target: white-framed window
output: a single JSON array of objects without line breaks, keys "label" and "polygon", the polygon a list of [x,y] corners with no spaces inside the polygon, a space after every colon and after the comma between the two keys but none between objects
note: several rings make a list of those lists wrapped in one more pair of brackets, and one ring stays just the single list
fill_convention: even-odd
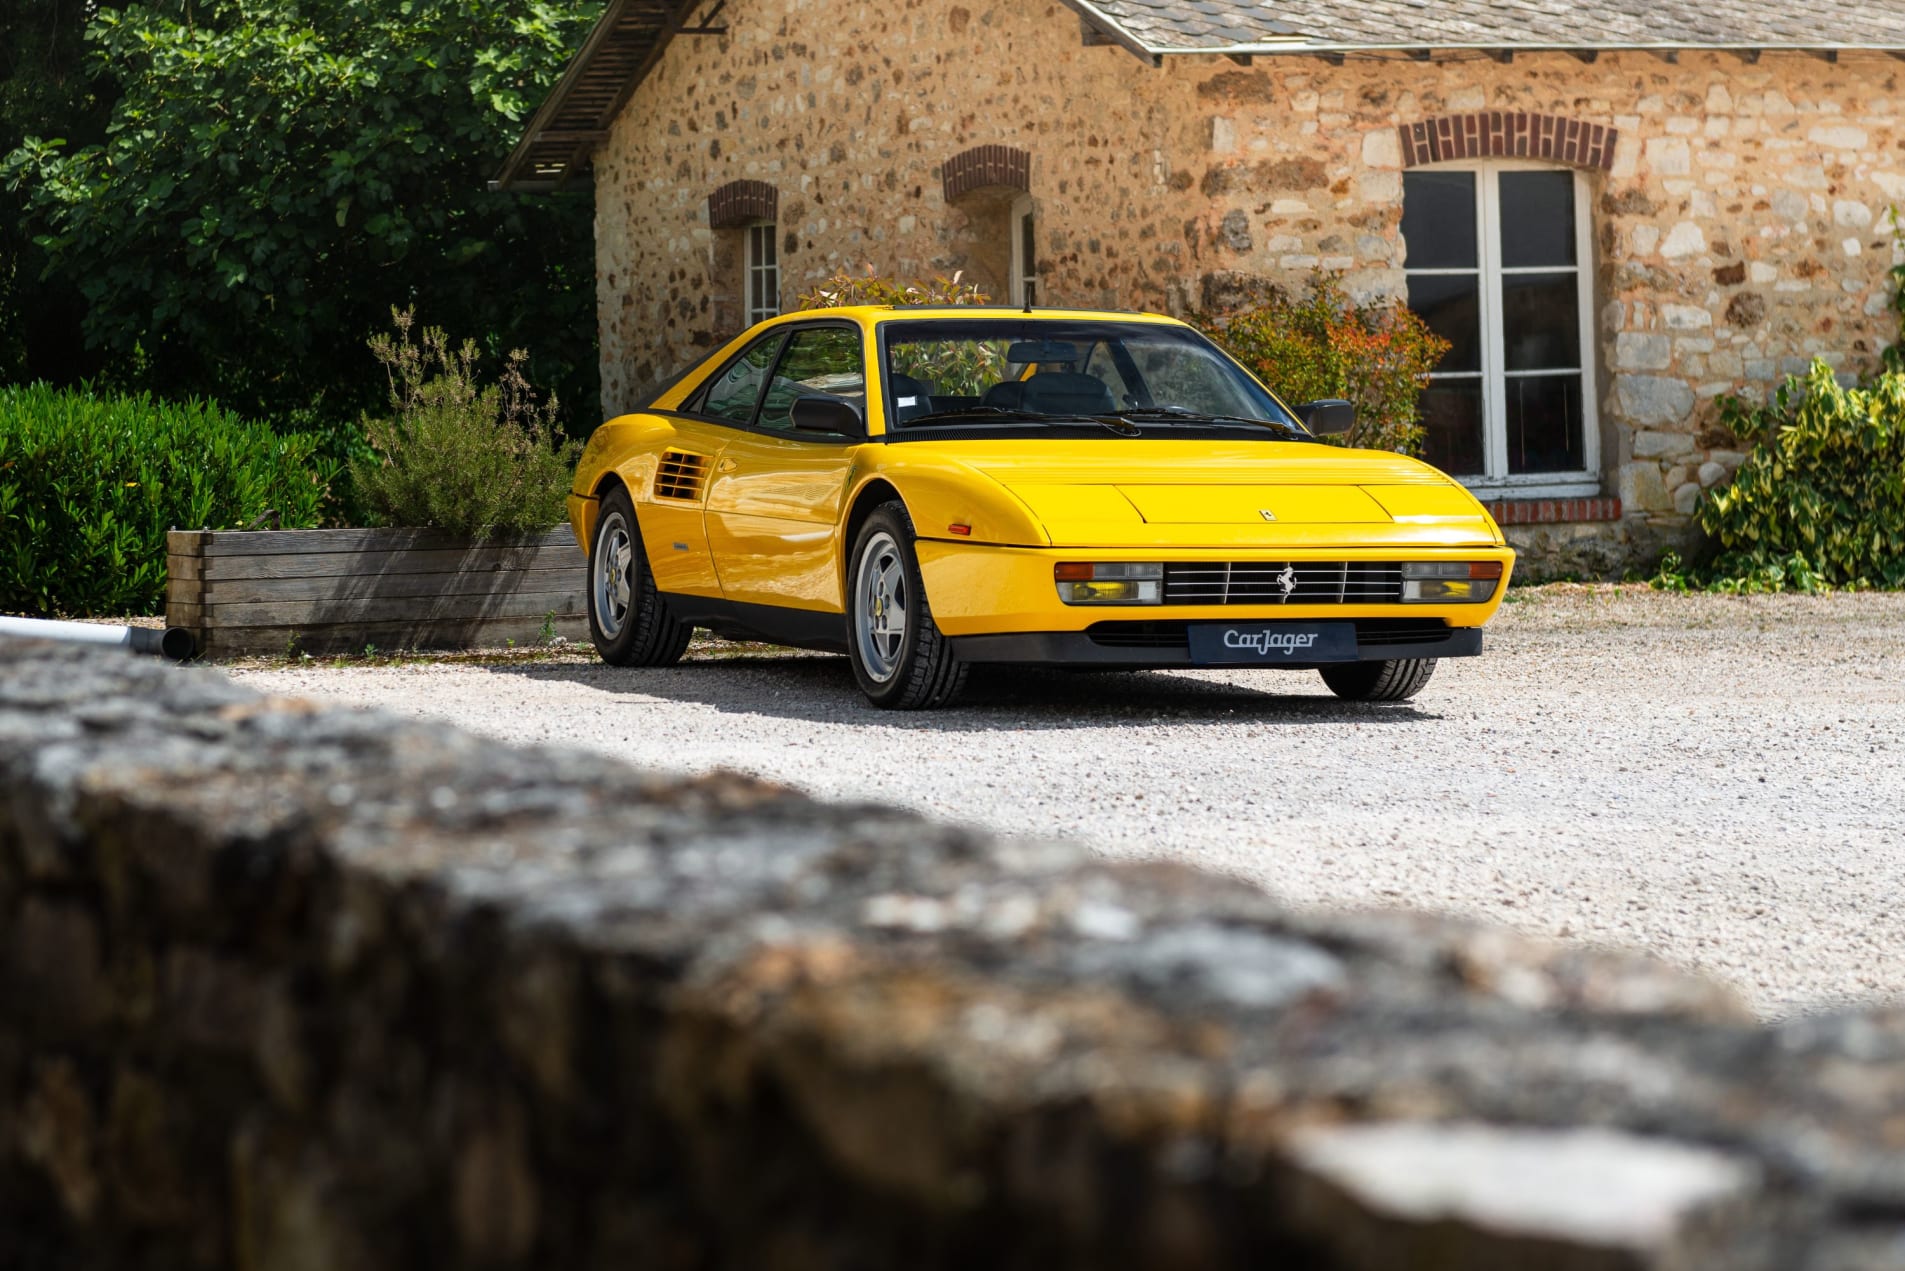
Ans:
[{"label": "white-framed window", "polygon": [[1420,400],[1425,459],[1472,486],[1531,497],[1566,497],[1599,493],[1599,430],[1592,342],[1589,191],[1584,175],[1572,170],[1513,160],[1438,164],[1404,172],[1403,228],[1408,305],[1452,344]]},{"label": "white-framed window", "polygon": [[1010,296],[1007,303],[1029,306],[1037,302],[1038,281],[1034,205],[1030,196],[1022,196],[1013,202],[1009,219],[1012,251],[1009,276]]},{"label": "white-framed window", "polygon": [[745,277],[747,304],[746,320],[748,325],[776,316],[781,312],[778,258],[777,226],[769,221],[748,226],[746,232]]}]

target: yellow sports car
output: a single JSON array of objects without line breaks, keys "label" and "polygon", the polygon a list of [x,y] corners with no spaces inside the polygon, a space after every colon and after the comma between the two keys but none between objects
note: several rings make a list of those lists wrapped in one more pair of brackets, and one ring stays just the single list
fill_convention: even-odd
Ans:
[{"label": "yellow sports car", "polygon": [[643,408],[596,430],[579,462],[568,510],[589,559],[589,610],[595,646],[614,665],[668,665],[683,655],[692,629],[847,653],[860,688],[879,707],[920,709],[951,701],[974,663],[1059,664],[1102,668],[1279,667],[1315,669],[1341,698],[1398,701],[1420,691],[1440,657],[1474,655],[1506,585],[1514,554],[1483,507],[1460,485],[1416,459],[1318,442],[1354,420],[1346,401],[1288,407],[1196,330],[1164,316],[1051,310],[861,307],[793,313],[758,325],[674,381]]}]

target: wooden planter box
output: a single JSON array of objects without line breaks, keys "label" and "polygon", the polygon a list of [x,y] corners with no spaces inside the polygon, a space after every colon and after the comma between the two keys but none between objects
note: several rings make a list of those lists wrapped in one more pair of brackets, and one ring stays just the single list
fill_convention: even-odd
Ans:
[{"label": "wooden planter box", "polygon": [[586,563],[567,525],[542,533],[493,537],[479,542],[437,530],[399,529],[296,530],[251,532],[173,531],[168,536],[167,624],[193,630],[202,656],[362,653],[368,645],[384,651],[536,645],[551,635],[586,640]]}]

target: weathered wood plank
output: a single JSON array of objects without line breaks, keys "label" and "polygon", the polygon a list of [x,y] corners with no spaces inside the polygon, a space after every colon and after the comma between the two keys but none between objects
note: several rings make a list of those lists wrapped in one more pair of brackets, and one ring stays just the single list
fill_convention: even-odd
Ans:
[{"label": "weathered wood plank", "polygon": [[[460,551],[472,549],[471,539],[442,530],[388,528],[278,531],[173,531],[174,535],[192,535],[200,540],[199,554],[207,557],[341,553],[384,551]],[[578,551],[572,529],[565,525],[550,530],[526,534],[493,536],[474,546],[479,548],[566,547]],[[190,554],[191,547],[183,542],[176,549],[168,542],[168,553]]]},{"label": "weathered wood plank", "polygon": [[[212,581],[260,578],[351,577],[369,574],[422,574],[503,572],[520,569],[583,568],[587,558],[574,547],[556,547],[470,548],[463,550],[438,550],[350,553],[327,552],[304,556],[284,554],[204,558],[180,573],[180,577],[197,577]],[[168,566],[176,558],[168,556]]]},{"label": "weathered wood plank", "polygon": [[301,577],[221,580],[208,580],[199,584],[202,603],[216,604],[276,601],[344,601],[404,597],[429,598],[454,595],[509,594],[528,592],[579,591],[586,583],[586,570],[580,562],[561,568],[449,573],[379,574],[314,578]]},{"label": "weathered wood plank", "polygon": [[[212,659],[246,656],[283,656],[297,651],[323,656],[335,653],[361,654],[368,644],[381,651],[501,648],[513,641],[517,647],[535,646],[542,641],[544,621],[541,617],[506,617],[448,622],[387,621],[305,629],[286,625],[212,628],[201,645],[202,655]],[[589,639],[586,619],[558,617],[553,624],[554,633],[580,645]]]},{"label": "weathered wood plank", "polygon": [[585,613],[582,588],[578,585],[556,591],[411,598],[321,600],[167,605],[167,623],[196,629],[209,627],[281,625],[316,626],[399,620],[422,622],[520,616],[575,615]]}]

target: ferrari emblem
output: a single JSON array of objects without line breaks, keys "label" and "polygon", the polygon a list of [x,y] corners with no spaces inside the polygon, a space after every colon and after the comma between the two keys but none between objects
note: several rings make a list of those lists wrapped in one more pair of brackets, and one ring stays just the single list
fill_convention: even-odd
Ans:
[{"label": "ferrari emblem", "polygon": [[1265,509],[1260,509],[1260,516],[1266,521],[1275,521],[1277,518],[1273,511]]},{"label": "ferrari emblem", "polygon": [[1276,581],[1286,598],[1297,589],[1297,580],[1293,565],[1286,564],[1285,569],[1276,577]]}]

